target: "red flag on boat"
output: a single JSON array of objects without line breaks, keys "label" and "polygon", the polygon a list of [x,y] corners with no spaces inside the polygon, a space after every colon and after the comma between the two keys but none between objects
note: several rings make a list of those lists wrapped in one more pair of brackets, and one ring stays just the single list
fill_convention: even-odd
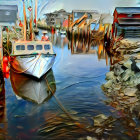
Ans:
[{"label": "red flag on boat", "polygon": [[36,24],[36,19],[34,19],[34,23]]}]

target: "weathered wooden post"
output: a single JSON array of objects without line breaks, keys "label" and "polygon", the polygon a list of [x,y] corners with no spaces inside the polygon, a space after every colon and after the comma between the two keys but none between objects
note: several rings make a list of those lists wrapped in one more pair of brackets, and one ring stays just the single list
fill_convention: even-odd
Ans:
[{"label": "weathered wooden post", "polygon": [[27,40],[27,36],[25,35],[27,35],[26,30],[27,26],[26,28],[26,21],[27,23],[26,19],[27,21],[26,17],[26,13],[25,4],[23,0],[23,8],[24,20],[24,27],[23,25],[24,31],[24,40],[26,41]]},{"label": "weathered wooden post", "polygon": [[74,54],[74,31],[72,29],[72,33],[71,46],[71,53]]},{"label": "weathered wooden post", "polygon": [[0,17],[0,29],[1,27],[0,32],[0,67],[2,67],[3,53],[3,44],[2,46],[3,42],[2,30],[2,26],[11,26],[15,25],[15,23],[17,19],[18,7],[15,5],[0,5],[0,12],[1,10]]},{"label": "weathered wooden post", "polygon": [[[0,71],[0,78],[1,76],[0,81],[0,86],[1,84],[0,89],[0,107],[1,105],[0,113],[1,115],[0,120],[0,124],[4,124],[0,127],[1,130],[3,130],[3,132],[7,133],[8,126],[7,121],[6,106],[5,93],[4,78],[2,76],[2,71]],[[4,139],[6,139],[6,136],[4,135],[0,135],[0,139],[6,140]]]},{"label": "weathered wooden post", "polygon": [[69,31],[71,20],[71,15],[68,15],[68,31]]},{"label": "weathered wooden post", "polygon": [[[1,10],[0,15],[0,67],[2,67],[3,59],[3,37],[2,32],[3,26],[12,26],[14,25],[16,20],[17,20],[17,15],[18,7],[14,5],[0,5],[0,12]],[[2,124],[2,129],[6,132],[8,128],[7,121],[6,108],[5,91],[4,82],[4,78],[2,76],[2,71],[0,71],[0,85],[2,85],[0,91],[0,105],[1,107],[0,112],[1,116],[0,120],[0,124]],[[6,138],[5,134],[0,136],[0,139],[6,139]]]},{"label": "weathered wooden post", "polygon": [[10,53],[9,44],[9,28],[7,26],[7,49],[8,55]]},{"label": "weathered wooden post", "polygon": [[108,67],[108,57],[107,52],[105,52],[106,64]]},{"label": "weathered wooden post", "polygon": [[3,39],[2,32],[2,25],[0,28],[0,67],[2,67],[3,54],[3,47],[2,42],[3,44],[2,37]]}]

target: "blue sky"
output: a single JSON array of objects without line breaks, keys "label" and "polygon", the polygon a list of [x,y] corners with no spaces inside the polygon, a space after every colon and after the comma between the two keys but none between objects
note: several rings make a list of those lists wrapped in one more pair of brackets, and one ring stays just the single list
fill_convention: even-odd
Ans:
[{"label": "blue sky", "polygon": [[[108,13],[108,12],[112,13],[115,7],[120,6],[140,6],[138,3],[140,4],[140,0],[38,0],[38,17],[42,17],[42,15],[48,12],[52,12],[56,10],[62,9],[62,8],[68,11],[70,11],[74,9],[78,9],[93,10],[98,10],[100,12],[104,12]],[[23,12],[22,5],[22,0],[0,0],[0,4],[17,4],[19,7],[19,12],[20,18],[22,15],[22,10]],[[26,0],[25,1],[29,1],[31,0]],[[27,4],[27,2],[26,2],[26,6]]]}]

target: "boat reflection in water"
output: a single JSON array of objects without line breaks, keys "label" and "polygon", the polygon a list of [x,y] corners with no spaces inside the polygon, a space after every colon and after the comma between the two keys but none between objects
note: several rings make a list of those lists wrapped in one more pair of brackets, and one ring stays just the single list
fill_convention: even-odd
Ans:
[{"label": "boat reflection in water", "polygon": [[35,103],[40,104],[48,100],[52,97],[56,90],[55,78],[54,77],[53,72],[51,69],[43,78],[38,81],[39,80],[32,79],[32,78],[22,74],[18,74],[13,71],[12,70],[10,74],[10,78],[12,86],[12,87],[16,95],[17,99],[21,99],[21,98]]}]

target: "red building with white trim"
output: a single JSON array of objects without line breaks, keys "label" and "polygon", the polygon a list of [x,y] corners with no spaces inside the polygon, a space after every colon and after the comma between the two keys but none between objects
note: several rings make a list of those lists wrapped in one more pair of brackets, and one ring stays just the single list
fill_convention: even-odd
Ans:
[{"label": "red building with white trim", "polygon": [[115,36],[118,36],[123,33],[124,35],[124,37],[137,37],[139,36],[140,38],[140,7],[116,7],[113,15],[114,16],[113,25],[113,29],[112,31]]}]

